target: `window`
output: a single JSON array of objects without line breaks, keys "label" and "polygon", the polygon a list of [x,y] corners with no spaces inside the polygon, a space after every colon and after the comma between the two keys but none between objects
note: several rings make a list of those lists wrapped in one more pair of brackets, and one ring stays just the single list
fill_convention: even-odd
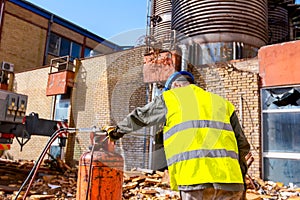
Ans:
[{"label": "window", "polygon": [[84,51],[84,55],[85,59],[87,57],[91,57],[102,54],[98,51],[90,48],[88,48],[86,47]]},{"label": "window", "polygon": [[52,54],[57,55],[59,54],[60,42],[60,37],[55,34],[51,33],[50,38],[48,52]]},{"label": "window", "polygon": [[80,58],[81,52],[81,45],[77,43],[73,42],[72,41],[71,52],[71,58]]},{"label": "window", "polygon": [[90,57],[90,52],[93,50],[91,49],[86,47],[84,50],[84,55],[85,59],[86,57]]},{"label": "window", "polygon": [[70,41],[64,38],[61,38],[61,43],[60,47],[59,56],[63,56],[70,55],[71,43]]},{"label": "window", "polygon": [[65,94],[61,95],[57,95],[55,109],[55,115],[54,120],[62,121],[67,120],[68,120],[69,110],[70,102],[70,98],[68,94]]},{"label": "window", "polygon": [[81,49],[81,45],[79,44],[62,37],[59,36],[54,33],[51,33],[50,38],[49,44],[48,53],[52,54],[56,56],[64,56],[68,55],[72,58],[70,58],[71,62],[74,58],[80,58]]},{"label": "window", "polygon": [[289,181],[295,184],[300,184],[300,168],[298,167],[300,164],[300,94],[300,86],[296,87],[288,87],[276,88],[262,89],[262,127],[263,135],[262,133],[263,155],[263,178],[267,180],[277,181],[281,181],[288,185]]},{"label": "window", "polygon": [[[56,96],[55,105],[54,116],[54,120],[61,121],[68,121],[69,116],[70,98],[71,90],[72,89],[68,88],[68,93],[59,95]],[[63,148],[66,145],[63,143],[63,139],[65,142],[65,139],[61,138],[57,138],[52,144],[50,148],[50,154],[53,158],[57,158],[58,157],[62,159],[62,157],[64,153]]]}]

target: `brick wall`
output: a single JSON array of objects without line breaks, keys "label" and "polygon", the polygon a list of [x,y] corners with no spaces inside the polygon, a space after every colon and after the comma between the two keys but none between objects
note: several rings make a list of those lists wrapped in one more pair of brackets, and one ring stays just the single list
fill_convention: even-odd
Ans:
[{"label": "brick wall", "polygon": [[[100,127],[109,124],[113,125],[117,122],[121,120],[131,111],[136,107],[144,105],[151,98],[146,94],[151,94],[151,90],[147,91],[148,87],[143,82],[142,70],[144,50],[142,47],[97,57],[89,58],[82,60],[76,77],[76,81],[71,100],[74,123],[77,128],[90,128],[94,126]],[[252,60],[193,67],[191,69],[199,85],[230,100],[235,106],[247,137],[251,145],[251,151],[255,158],[255,160],[250,169],[250,174],[256,176],[260,176],[260,109],[258,63],[257,59]],[[45,68],[24,73],[17,74],[15,89],[19,92],[29,95],[28,112],[39,112],[41,116],[48,118],[50,113],[51,97],[46,97],[45,94],[48,72],[49,68]],[[149,155],[149,136],[146,137],[125,135],[123,139],[116,143],[117,150],[125,159],[125,166],[127,170],[136,167],[148,168]],[[26,158],[35,159],[39,152],[34,145],[39,143],[39,150],[45,143],[45,138],[33,136],[31,140],[24,148],[29,157],[24,157],[25,153],[17,154],[19,150],[17,143],[13,145],[15,158]],[[86,152],[90,143],[89,132],[78,132],[75,137],[74,141],[74,149],[68,149],[68,151],[74,151],[74,159],[78,161],[82,153]],[[141,135],[145,134],[149,134],[149,128],[135,132]]]},{"label": "brick wall", "polygon": [[[90,99],[85,102],[92,101],[88,105],[95,105],[93,116],[89,118],[96,120],[92,125],[114,124],[122,119],[133,109],[138,106],[141,106],[147,102],[145,90],[146,89],[142,79],[142,53],[140,48],[133,50],[112,54],[102,57],[84,60],[82,66],[90,70],[94,71],[93,65],[99,70],[95,73],[102,73],[104,80],[100,79],[101,84],[92,84],[94,89],[101,85],[101,93],[94,91],[93,93],[101,97],[97,103],[97,105],[93,104],[93,100]],[[250,174],[260,176],[260,109],[259,86],[258,63],[256,59],[241,62],[229,63],[224,63],[203,67],[194,67],[192,70],[198,81],[199,85],[230,100],[235,106],[247,137],[251,145],[251,151],[255,159],[250,169]],[[148,167],[148,162],[149,156],[148,152],[149,138],[139,138],[126,135],[121,141],[117,143],[119,152],[125,157],[126,168],[130,169],[133,167]],[[138,131],[141,134],[148,133],[149,129]],[[76,122],[80,123],[83,119]]]},{"label": "brick wall", "polygon": [[[145,84],[143,82],[142,69],[144,49],[141,48],[134,49],[83,60],[78,73],[75,89],[73,93],[72,110],[74,114],[74,121],[77,128],[91,127],[94,126],[100,127],[104,125],[114,125],[121,120],[133,109],[137,106],[144,105],[146,102]],[[144,167],[146,157],[144,152],[145,148],[144,138],[140,138],[125,136],[121,141],[117,142],[117,151],[124,156],[127,168],[131,168],[135,166]],[[89,133],[78,133],[75,147],[74,158],[79,159],[80,155],[85,152],[90,144],[89,137]],[[139,133],[145,133],[142,129]]]},{"label": "brick wall", "polygon": [[[93,49],[97,49],[99,52],[106,53],[114,51],[111,47],[105,45],[105,43],[101,44],[99,42],[95,41],[93,37],[89,37],[75,31],[68,27],[68,25],[62,26],[55,22],[50,22],[50,20],[29,10],[5,0],[5,4],[0,32],[0,62],[4,61],[15,64],[14,65],[15,72],[25,71],[37,68],[45,64],[43,63],[50,64],[50,60],[53,56],[47,54],[46,60],[44,61],[47,41],[47,34],[49,30],[57,34],[58,35],[68,39],[81,45]],[[45,15],[50,15],[50,12]]]},{"label": "brick wall", "polygon": [[20,8],[9,2],[7,2],[6,8],[7,12],[5,12],[3,19],[3,23],[2,27],[0,49],[0,61],[4,61],[12,63],[15,65],[15,71],[22,71],[27,68],[35,68],[43,65],[44,53],[46,41],[47,29],[44,29],[48,22],[42,18],[37,16],[30,12]]},{"label": "brick wall", "polygon": [[[23,94],[28,95],[27,115],[33,112],[38,113],[40,118],[49,119],[51,118],[52,97],[46,97],[46,91],[49,69],[50,68],[44,68],[36,70],[20,73],[15,75],[14,87],[14,91]],[[15,138],[11,149],[11,153],[15,159],[36,160],[38,157],[49,138],[42,136],[32,136],[28,143],[24,146],[22,151],[20,151],[20,146]]]}]

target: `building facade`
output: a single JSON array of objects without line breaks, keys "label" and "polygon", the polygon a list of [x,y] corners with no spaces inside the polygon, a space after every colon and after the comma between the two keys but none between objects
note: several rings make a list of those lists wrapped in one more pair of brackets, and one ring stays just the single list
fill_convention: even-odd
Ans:
[{"label": "building facade", "polygon": [[[296,167],[299,163],[299,150],[296,143],[299,139],[298,126],[298,94],[299,82],[297,74],[298,67],[297,63],[299,42],[293,42],[283,45],[262,47],[258,52],[258,57],[240,60],[233,60],[204,64],[187,65],[187,69],[194,74],[197,84],[207,90],[225,97],[235,105],[241,124],[250,143],[254,161],[249,170],[251,176],[260,177],[269,180],[299,183],[299,171]],[[56,52],[59,57],[61,49],[48,46],[52,54],[45,56],[43,51],[43,58],[31,66],[45,66],[43,68],[27,71],[20,67],[15,80],[15,91],[29,95],[27,112],[38,112],[40,117],[49,118],[55,116],[54,107],[64,110],[64,116],[69,122],[72,127],[81,128],[90,128],[94,126],[113,125],[122,119],[137,106],[145,105],[155,94],[155,84],[147,82],[143,79],[144,56],[148,51],[148,47],[141,47],[123,51],[113,52],[100,52],[104,55],[79,59],[77,71],[75,72],[74,85],[68,95],[56,96],[46,96],[45,94],[50,67],[46,64],[50,57]],[[156,148],[155,129],[145,128],[135,133],[127,135],[116,143],[116,149],[124,158],[126,171],[136,167],[147,168],[153,168],[153,164],[162,163],[159,168],[165,167],[163,161],[153,155],[162,149]],[[68,143],[64,150],[66,160],[77,162],[82,154],[87,151],[90,144],[89,132],[79,131],[74,134],[69,134]],[[37,158],[47,139],[39,137],[32,137],[21,153],[15,140],[11,152],[16,159],[33,159]],[[60,24],[50,26],[58,36],[64,32]],[[271,95],[277,100],[265,105],[265,98]],[[16,14],[7,11],[6,18],[13,19]],[[48,28],[39,28],[37,32],[47,32]],[[12,1],[8,1],[5,6],[16,6]],[[280,170],[274,170],[273,165],[280,166]],[[63,41],[63,39],[56,39],[53,35],[53,41]],[[82,44],[88,44],[88,39],[84,39]],[[293,69],[293,76],[286,72]],[[76,34],[70,34],[69,38],[75,38]],[[3,38],[8,37],[5,32],[3,30]],[[47,46],[43,39],[43,49]],[[276,107],[268,107],[275,103]],[[1,34],[1,49],[3,48]],[[82,56],[85,50],[80,50]],[[18,18],[10,21],[22,20]],[[273,73],[279,69],[280,73]],[[4,20],[4,24],[9,22]]]},{"label": "building facade", "polygon": [[52,58],[70,55],[71,60],[78,58],[89,57],[90,55],[101,54],[105,54],[120,50],[119,46],[108,41],[72,23],[26,1],[22,0],[1,0],[0,20],[0,61],[13,64],[15,72],[24,71],[47,65],[49,65]]},{"label": "building facade", "polygon": [[[145,48],[142,47],[81,60],[80,66],[78,72],[75,85],[73,89],[69,109],[72,113],[73,123],[76,128],[90,128],[94,126],[100,127],[104,125],[112,125],[123,119],[128,113],[138,106],[142,106],[151,101],[152,91],[151,84],[145,83],[143,79],[143,69]],[[255,160],[251,167],[251,175],[260,176],[260,121],[259,90],[258,59],[254,59],[249,61],[215,64],[195,67],[190,70],[194,74],[198,85],[208,90],[216,93],[232,101],[236,108],[241,120],[245,133],[251,144],[252,153],[255,158]],[[134,133],[126,135],[122,140],[117,142],[116,147],[116,151],[124,157],[126,171],[136,167],[147,168],[163,168],[165,163],[159,157],[161,149],[155,147],[155,132],[153,133],[150,128],[145,128]],[[40,117],[47,117],[51,111],[51,98],[44,95],[45,87],[47,87],[47,82],[46,78],[48,74],[46,69],[38,69],[27,72],[17,74],[16,79],[18,92],[29,94],[28,112],[34,112],[45,113]],[[79,132],[69,141],[74,143],[65,149],[66,156],[71,154],[71,158],[65,159],[73,159],[75,163],[80,159],[80,155],[88,150],[90,143],[89,132]],[[15,140],[12,152],[15,158],[23,158],[32,159],[38,156],[38,149],[42,148],[41,137],[34,137],[23,147],[24,151],[19,152],[18,144]],[[27,77],[34,77],[39,75],[41,83],[37,85],[34,82],[30,84],[23,84]],[[26,156],[27,152],[34,147],[36,150]],[[44,102],[45,106],[38,106],[39,102]],[[36,85],[34,91],[32,84]],[[68,151],[73,153],[68,155]]]}]

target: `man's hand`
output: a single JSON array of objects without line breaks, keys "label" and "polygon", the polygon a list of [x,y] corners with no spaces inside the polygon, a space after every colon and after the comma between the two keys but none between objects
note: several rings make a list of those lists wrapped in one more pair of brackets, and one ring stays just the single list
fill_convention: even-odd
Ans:
[{"label": "man's hand", "polygon": [[102,131],[106,132],[108,134],[109,138],[111,141],[115,141],[121,138],[122,136],[123,138],[124,133],[122,133],[118,131],[118,127],[116,126],[103,126],[102,129]]}]

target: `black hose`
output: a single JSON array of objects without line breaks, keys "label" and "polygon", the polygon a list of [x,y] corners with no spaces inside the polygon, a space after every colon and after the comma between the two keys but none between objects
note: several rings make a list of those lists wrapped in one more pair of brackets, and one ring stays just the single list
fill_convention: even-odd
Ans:
[{"label": "black hose", "polygon": [[91,154],[89,168],[88,176],[88,180],[86,194],[86,200],[88,200],[90,186],[91,176],[92,167],[93,157],[95,146],[95,141],[93,145],[92,144]]},{"label": "black hose", "polygon": [[28,193],[33,181],[39,166],[40,166],[41,162],[46,154],[50,146],[54,141],[61,133],[61,131],[66,131],[69,129],[67,128],[62,128],[54,132],[48,141],[45,147],[37,160],[35,164],[31,170],[29,174],[21,186],[14,200],[17,200],[23,188],[26,184],[30,178],[31,176],[31,180],[27,188],[25,194],[24,192],[23,200],[25,200],[26,197]]}]

